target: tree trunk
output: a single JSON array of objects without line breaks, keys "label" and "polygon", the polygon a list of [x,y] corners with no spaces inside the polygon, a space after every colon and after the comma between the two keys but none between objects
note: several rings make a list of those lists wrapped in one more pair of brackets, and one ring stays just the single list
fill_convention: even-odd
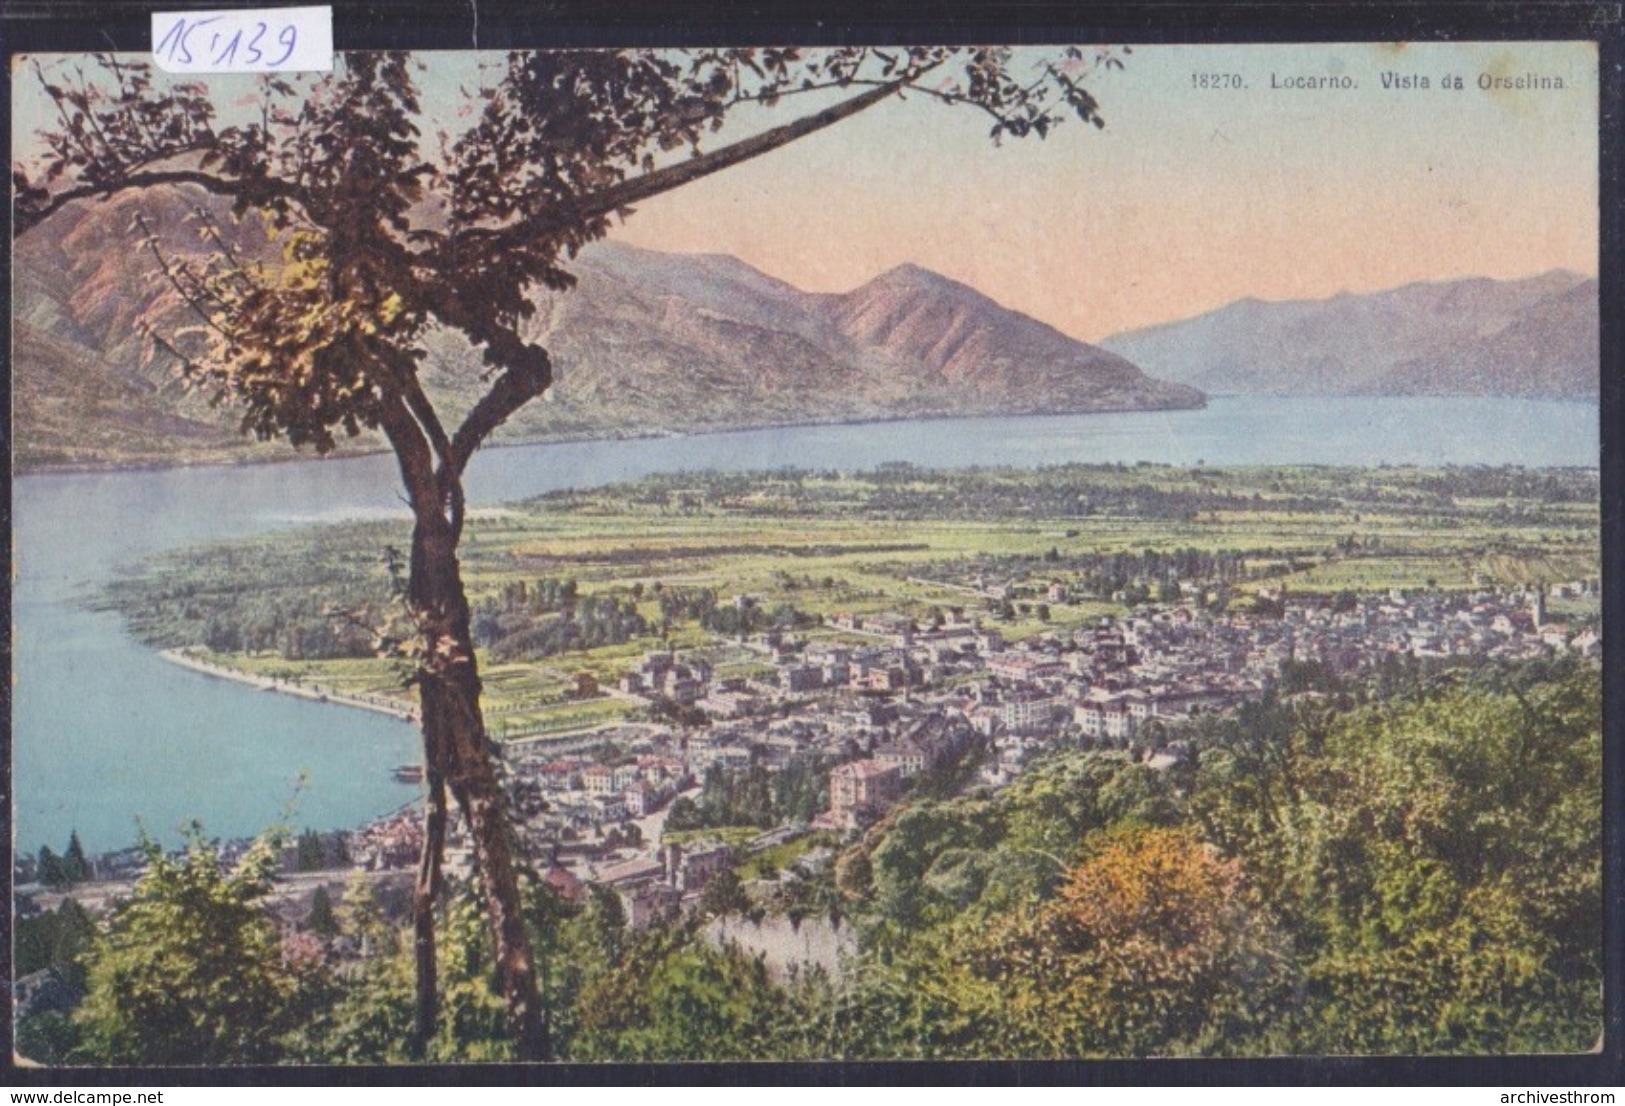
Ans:
[{"label": "tree trunk", "polygon": [[[546,1060],[548,1050],[531,946],[524,926],[514,847],[505,794],[495,769],[480,706],[481,689],[470,630],[470,615],[456,554],[458,535],[453,524],[432,510],[419,510],[414,530],[407,601],[421,638],[423,652],[418,669],[427,779],[430,784],[430,831],[434,826],[436,785],[442,782],[456,800],[472,839],[494,946],[497,981],[507,1006],[509,1024],[520,1060]],[[425,1042],[435,1014],[434,980],[420,973],[435,970],[432,907],[438,878],[438,843],[426,832],[424,862],[420,869],[415,921],[419,973],[418,1010],[420,1034]],[[444,802],[439,813],[443,833]]]},{"label": "tree trunk", "polygon": [[439,728],[425,725],[424,729],[426,801],[423,844],[417,881],[414,889],[413,904],[416,998],[413,1036],[409,1046],[409,1055],[414,1059],[423,1060],[435,1031],[438,1014],[437,961],[434,908],[439,898],[447,813],[443,757],[431,736],[439,733]]}]

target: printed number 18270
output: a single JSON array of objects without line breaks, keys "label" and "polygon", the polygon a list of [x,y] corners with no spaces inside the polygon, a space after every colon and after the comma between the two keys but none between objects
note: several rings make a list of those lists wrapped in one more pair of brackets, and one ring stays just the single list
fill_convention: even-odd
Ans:
[{"label": "printed number 18270", "polygon": [[1245,82],[1240,74],[1234,73],[1201,72],[1191,74],[1191,88],[1201,90],[1241,90],[1245,88]]}]

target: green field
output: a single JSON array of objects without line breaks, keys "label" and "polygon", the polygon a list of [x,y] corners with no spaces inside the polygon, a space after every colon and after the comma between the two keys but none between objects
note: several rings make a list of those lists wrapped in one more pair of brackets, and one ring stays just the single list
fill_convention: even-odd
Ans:
[{"label": "green field", "polygon": [[[946,607],[959,606],[1016,639],[1127,611],[1134,597],[1080,593],[1050,600],[1050,584],[1075,585],[1115,555],[1224,555],[1232,577],[1222,588],[1230,604],[1244,607],[1260,588],[1331,592],[1563,583],[1599,574],[1598,474],[1587,470],[1247,468],[1199,469],[1144,465],[932,472],[893,465],[869,474],[799,473],[662,476],[627,485],[553,494],[472,517],[463,544],[464,577],[476,613],[504,603],[504,588],[543,580],[574,581],[574,601],[613,600],[648,623],[646,630],[614,643],[541,655],[482,655],[488,717],[497,736],[559,732],[620,720],[642,709],[627,698],[570,699],[577,674],[589,673],[606,689],[653,648],[703,649],[723,675],[759,675],[769,667],[765,655],[683,617],[661,626],[663,597],[709,589],[721,607],[746,594],[759,609],[794,611],[808,639],[870,640],[826,625],[834,614],[896,612],[926,623]],[[384,551],[406,547],[403,527],[371,522],[294,531],[173,555],[110,595],[144,641],[170,647],[258,638],[258,648],[217,649],[215,659],[240,669],[330,688],[407,698],[404,662],[366,657],[297,656],[335,647],[322,634],[334,608],[400,627]],[[1596,599],[1559,599],[1552,608],[1567,617],[1596,617]],[[1008,607],[977,587],[979,574],[1009,588]],[[268,605],[280,621],[256,632]],[[1158,581],[1134,578],[1154,593]]]}]

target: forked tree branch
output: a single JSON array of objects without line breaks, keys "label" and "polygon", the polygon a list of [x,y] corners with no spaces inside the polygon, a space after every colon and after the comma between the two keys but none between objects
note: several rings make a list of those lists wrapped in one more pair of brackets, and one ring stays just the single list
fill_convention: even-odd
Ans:
[{"label": "forked tree branch", "polygon": [[236,197],[248,194],[262,195],[268,198],[302,199],[299,191],[290,183],[271,177],[235,180],[196,170],[177,169],[136,172],[108,184],[78,186],[53,195],[49,201],[38,207],[20,207],[14,212],[13,237],[18,238],[73,201],[94,198],[109,198],[119,193],[167,185],[193,184],[217,195]]},{"label": "forked tree branch", "polygon": [[379,424],[394,451],[414,515],[421,517],[428,508],[438,511],[438,483],[435,478],[432,454],[422,428],[409,411],[403,398],[397,394],[384,397],[379,409]]},{"label": "forked tree branch", "polygon": [[423,389],[413,366],[408,366],[399,375],[402,379],[400,384],[407,407],[422,429],[425,435],[444,464],[451,466],[454,462],[454,451],[438,415]]},{"label": "forked tree branch", "polygon": [[[781,126],[600,191],[569,205],[556,207],[501,230],[471,230],[458,237],[482,238],[498,249],[513,248],[671,190],[769,152],[840,122],[894,95],[932,66]],[[493,432],[530,401],[543,394],[552,381],[552,364],[545,350],[505,331],[499,336],[484,336],[488,360],[505,367],[489,391],[470,410],[452,440],[453,475],[460,475],[473,454]]]},{"label": "forked tree branch", "polygon": [[801,118],[718,149],[642,175],[554,207],[500,230],[464,232],[469,238],[488,237],[497,248],[513,248],[619,210],[772,151],[838,123],[900,92],[932,67],[927,68]]},{"label": "forked tree branch", "polygon": [[[238,340],[191,294],[159,247],[156,235],[142,212],[137,212],[135,222],[141,232],[143,241],[155,258],[165,278],[189,309],[208,327],[213,330],[228,342],[234,343]],[[201,291],[210,295],[208,288],[199,285]],[[188,273],[189,278],[198,283],[196,276]]]},{"label": "forked tree branch", "polygon": [[453,437],[451,445],[454,473],[460,475],[475,452],[490,434],[527,403],[544,393],[552,381],[552,363],[544,348],[523,341],[509,331],[489,340],[486,345],[495,360],[506,367],[489,389],[472,407]]}]

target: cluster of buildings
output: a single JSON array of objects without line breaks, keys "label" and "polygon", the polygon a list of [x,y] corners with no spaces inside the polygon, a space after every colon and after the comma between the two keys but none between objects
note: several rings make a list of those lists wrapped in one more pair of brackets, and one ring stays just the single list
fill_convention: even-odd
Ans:
[{"label": "cluster of buildings", "polygon": [[[979,780],[997,786],[1018,775],[1024,762],[1060,734],[1116,746],[1175,733],[1177,723],[1199,715],[1227,711],[1279,687],[1296,666],[1335,679],[1358,674],[1393,658],[1438,659],[1469,656],[1515,660],[1560,650],[1594,657],[1600,650],[1600,633],[1547,617],[1545,589],[1456,593],[1294,594],[1281,589],[1263,592],[1265,610],[1216,614],[1194,605],[1170,605],[1012,644],[954,607],[925,629],[902,614],[836,615],[832,633],[813,643],[773,633],[752,642],[771,663],[771,671],[752,678],[716,679],[705,661],[668,654],[651,654],[638,674],[648,695],[660,686],[675,687],[714,720],[708,729],[687,731],[680,741],[685,766],[696,776],[710,767],[777,769],[808,755],[831,765],[826,827],[852,828],[874,818],[904,793],[911,778],[984,738]],[[1595,581],[1578,581],[1553,589],[1556,594],[1591,595]]]},{"label": "cluster of buildings", "polygon": [[[605,728],[596,733],[598,747],[574,753],[553,752],[545,743],[513,744],[505,759],[514,809],[531,835],[546,839],[571,840],[601,832],[605,826],[646,818],[663,808],[678,791],[692,783],[693,775],[686,759],[672,753],[681,747],[668,727],[629,724]],[[603,750],[615,750],[606,761]]]},{"label": "cluster of buildings", "polygon": [[717,839],[705,839],[683,844],[664,844],[647,853],[593,869],[588,873],[589,881],[611,889],[618,895],[629,926],[639,930],[658,920],[674,918],[685,909],[695,909],[706,886],[735,863],[735,851]]},{"label": "cluster of buildings", "polygon": [[[522,842],[531,857],[549,857],[546,878],[562,896],[576,899],[594,884],[617,892],[631,924],[641,926],[692,907],[710,882],[753,850],[817,830],[849,832],[884,816],[921,776],[954,766],[961,779],[1001,787],[1058,738],[1137,749],[1154,766],[1173,763],[1181,753],[1177,724],[1198,715],[1227,711],[1276,689],[1293,690],[1292,675],[1308,669],[1334,679],[1357,675],[1390,659],[1523,658],[1563,651],[1593,657],[1600,651],[1600,633],[1549,616],[1547,590],[1316,595],[1271,591],[1259,611],[1218,613],[1190,604],[1153,607],[1012,643],[954,607],[925,627],[901,614],[838,615],[813,640],[772,632],[744,643],[759,660],[743,675],[721,676],[703,653],[652,652],[618,680],[621,693],[703,711],[705,725],[627,723],[594,732],[506,745],[503,768]],[[826,809],[807,824],[777,826],[744,845],[690,837],[680,845],[663,839],[664,816],[678,795],[695,796],[710,771],[780,773],[795,767],[827,781]],[[415,867],[422,844],[421,814],[414,806],[365,825],[333,850],[351,867],[381,873]],[[468,841],[453,818],[447,862],[467,861]],[[1595,580],[1554,587],[1553,596],[1595,594]],[[122,871],[135,857],[98,857],[106,871]],[[29,881],[24,859],[17,870],[18,882]]]},{"label": "cluster of buildings", "polygon": [[829,779],[829,809],[813,822],[816,827],[837,830],[854,829],[872,822],[902,795],[911,781],[926,772],[938,769],[943,763],[973,750],[978,734],[963,716],[949,711],[929,710],[899,729],[897,736],[873,743],[865,755],[832,768]]},{"label": "cluster of buildings", "polygon": [[383,871],[416,867],[423,845],[423,814],[414,804],[386,816],[373,820],[351,834],[345,846],[355,866],[367,871]]}]

